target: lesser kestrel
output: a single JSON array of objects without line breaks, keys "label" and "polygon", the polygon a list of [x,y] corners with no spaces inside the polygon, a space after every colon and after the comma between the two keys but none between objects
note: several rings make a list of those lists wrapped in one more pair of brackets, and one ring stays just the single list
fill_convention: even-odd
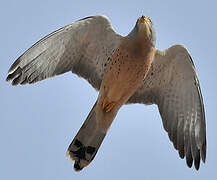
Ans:
[{"label": "lesser kestrel", "polygon": [[118,111],[122,105],[131,103],[152,104],[157,104],[163,123],[164,128],[168,133],[170,139],[182,158],[186,157],[187,166],[191,167],[193,162],[198,171],[201,158],[205,163],[206,153],[206,129],[204,107],[199,83],[193,62],[186,48],[181,45],[175,45],[165,50],[161,51],[155,48],[155,33],[153,25],[150,18],[144,16],[139,17],[134,28],[127,36],[123,37],[115,32],[108,18],[101,15],[89,17],[79,20],[56,31],[48,35],[39,41],[30,48],[13,63],[9,70],[8,74],[7,81],[12,81],[13,85],[30,83],[29,84],[70,71],[86,79],[99,93],[97,100],[87,118],[69,147],[67,153],[71,159],[75,161],[74,166],[75,170],[81,170],[91,162],[95,156],[108,130]]}]

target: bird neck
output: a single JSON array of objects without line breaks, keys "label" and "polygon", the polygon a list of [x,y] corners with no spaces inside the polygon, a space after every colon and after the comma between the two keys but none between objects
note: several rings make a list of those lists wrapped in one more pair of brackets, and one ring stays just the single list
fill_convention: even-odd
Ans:
[{"label": "bird neck", "polygon": [[129,38],[131,41],[135,41],[137,42],[142,41],[146,41],[150,40],[149,33],[146,25],[141,25],[139,26],[136,24],[132,31],[125,37]]},{"label": "bird neck", "polygon": [[135,57],[138,58],[140,57],[141,58],[147,57],[150,51],[151,52],[154,48],[154,47],[150,40],[147,36],[142,35],[138,35],[132,39],[131,37],[127,36],[125,37],[123,42],[122,45],[127,51]]}]

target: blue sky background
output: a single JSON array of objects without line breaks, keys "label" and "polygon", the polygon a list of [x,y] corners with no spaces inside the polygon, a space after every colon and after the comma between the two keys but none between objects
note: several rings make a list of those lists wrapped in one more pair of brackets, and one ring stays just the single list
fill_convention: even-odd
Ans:
[{"label": "blue sky background", "polygon": [[[0,11],[1,32],[0,39],[0,111],[1,115],[0,124],[0,179],[34,180],[38,179],[45,180],[51,179],[56,180],[62,179],[66,180],[101,179],[130,179],[134,178],[143,179],[167,179],[186,180],[217,179],[216,163],[217,159],[217,135],[216,131],[217,125],[216,115],[217,99],[216,67],[217,47],[217,20],[216,1],[193,1],[186,0],[178,1],[170,0],[158,1],[154,0],[128,1],[95,1],[40,0],[34,1],[24,0],[16,1],[8,0],[1,2]],[[104,14],[109,17],[116,31],[122,35],[127,35],[134,26],[138,17],[142,15],[150,16],[155,26],[157,37],[156,47],[161,50],[178,43],[184,44],[188,49],[194,61],[200,81],[206,112],[208,149],[206,165],[202,164],[198,172],[194,169],[189,169],[184,160],[180,159],[162,126],[160,115],[156,106],[130,105],[122,107],[118,114],[95,159],[89,166],[79,173],[74,172],[71,162],[65,156],[66,150],[82,124],[95,101],[98,94],[85,80],[69,73],[31,85],[13,87],[5,81],[8,68],[23,52],[42,37],[55,30],[78,19],[95,14]],[[131,147],[132,142],[137,145]]]}]

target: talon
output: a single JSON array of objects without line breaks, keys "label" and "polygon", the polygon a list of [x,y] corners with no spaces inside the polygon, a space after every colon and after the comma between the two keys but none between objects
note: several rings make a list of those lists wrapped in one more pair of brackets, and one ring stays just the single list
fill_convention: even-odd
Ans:
[{"label": "talon", "polygon": [[105,112],[110,112],[112,110],[116,103],[114,102],[109,103],[107,99],[108,98],[104,98],[102,105],[102,110],[105,110]]},{"label": "talon", "polygon": [[102,105],[102,109],[103,111],[108,104],[107,98],[104,98]]},{"label": "talon", "polygon": [[107,112],[110,112],[113,108],[115,106],[115,102],[112,102],[108,104],[105,108],[106,113]]}]

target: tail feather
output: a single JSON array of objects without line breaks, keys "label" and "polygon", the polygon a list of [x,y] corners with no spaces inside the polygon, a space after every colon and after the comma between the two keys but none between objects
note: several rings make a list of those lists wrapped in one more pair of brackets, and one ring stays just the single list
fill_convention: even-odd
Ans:
[{"label": "tail feather", "polygon": [[87,118],[80,129],[70,145],[67,151],[67,155],[74,161],[75,161],[74,165],[74,169],[77,171],[81,170],[91,162],[94,158],[106,134],[106,132],[102,131],[97,125],[95,109],[96,109],[96,103],[95,103]]}]

